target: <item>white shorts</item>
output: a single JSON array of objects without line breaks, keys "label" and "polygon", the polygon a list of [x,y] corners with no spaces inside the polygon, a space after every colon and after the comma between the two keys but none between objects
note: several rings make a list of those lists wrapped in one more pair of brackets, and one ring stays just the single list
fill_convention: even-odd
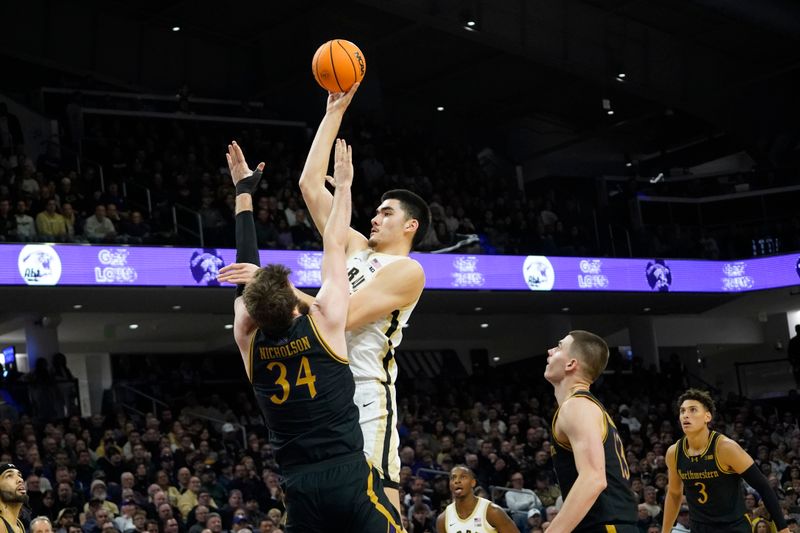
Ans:
[{"label": "white shorts", "polygon": [[359,422],[363,433],[365,454],[374,467],[382,474],[384,486],[390,488],[399,488],[400,459],[399,454],[399,435],[397,429],[397,413],[396,394],[394,385],[385,384],[376,380],[356,380],[354,400],[360,412]]}]

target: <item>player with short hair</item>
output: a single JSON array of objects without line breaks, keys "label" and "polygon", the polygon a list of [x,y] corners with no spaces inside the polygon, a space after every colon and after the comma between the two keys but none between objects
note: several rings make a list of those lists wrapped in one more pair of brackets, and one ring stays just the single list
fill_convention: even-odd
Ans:
[{"label": "player with short hair", "polygon": [[[399,436],[397,430],[397,404],[395,388],[397,368],[393,353],[402,340],[403,330],[424,288],[425,278],[421,265],[409,257],[411,250],[425,237],[431,222],[430,208],[423,199],[411,191],[398,189],[385,192],[372,220],[372,227],[369,238],[350,228],[346,241],[347,273],[350,284],[350,303],[346,326],[350,364],[356,383],[355,401],[360,411],[360,423],[364,438],[364,452],[383,477],[384,485],[393,504],[399,511]],[[315,225],[322,232],[332,211],[333,196],[326,188],[328,160],[344,114],[358,87],[356,83],[348,93],[333,93],[328,96],[326,113],[317,131],[300,178],[300,188]],[[254,267],[238,263],[221,268],[220,282],[242,283],[252,275]],[[298,297],[310,303],[311,297],[297,290]]]},{"label": "player with short hair", "polygon": [[[311,531],[400,531],[399,518],[383,491],[380,475],[363,456],[363,439],[358,422],[358,411],[353,402],[354,380],[349,368],[344,328],[348,310],[349,287],[345,265],[345,246],[351,215],[352,152],[343,140],[338,140],[336,148],[334,179],[335,191],[332,209],[323,232],[322,286],[313,302],[307,307],[296,297],[286,266],[273,264],[257,270],[252,280],[236,289],[234,335],[257,400],[266,420],[275,454],[284,476],[287,512],[287,533]],[[237,261],[259,264],[251,193],[257,185],[264,164],[257,166],[257,173],[248,176],[243,158],[230,145],[228,159],[236,189],[236,229]]]},{"label": "player with short hair", "polygon": [[668,531],[675,522],[684,492],[689,509],[690,528],[692,533],[731,532],[749,533],[753,529],[746,515],[742,478],[758,492],[780,533],[789,533],[788,528],[776,496],[767,479],[755,464],[751,456],[736,442],[708,427],[715,413],[715,403],[708,392],[696,389],[689,389],[678,398],[680,423],[685,436],[668,448],[666,455],[669,480],[664,505],[662,529]]},{"label": "player with short hair", "polygon": [[637,533],[637,508],[629,482],[630,473],[621,439],[612,419],[598,399],[590,391],[590,387],[602,373],[608,362],[608,347],[602,338],[588,331],[574,330],[559,341],[557,346],[549,350],[544,376],[553,386],[558,406],[552,422],[552,433],[554,442],[552,447],[553,463],[564,499],[564,504],[548,528],[548,533],[574,532],[587,533],[614,531],[621,533]]},{"label": "player with short hair", "polygon": [[25,485],[24,480],[20,471],[14,464],[10,463],[0,464],[0,517],[6,529],[7,533],[25,533],[25,528],[20,519],[21,510],[23,505],[28,503],[28,496]]},{"label": "player with short hair", "polygon": [[473,471],[465,465],[457,465],[450,472],[450,489],[453,500],[438,517],[436,523],[437,533],[519,533],[519,529],[501,507],[486,499],[476,496],[474,492],[477,482]]}]

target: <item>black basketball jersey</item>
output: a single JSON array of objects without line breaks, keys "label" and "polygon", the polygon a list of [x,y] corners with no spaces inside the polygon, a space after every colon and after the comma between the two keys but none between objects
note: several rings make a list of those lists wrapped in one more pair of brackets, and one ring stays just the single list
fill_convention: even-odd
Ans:
[{"label": "black basketball jersey", "polygon": [[[593,530],[605,525],[624,524],[634,524],[637,520],[637,506],[629,482],[630,474],[623,445],[614,423],[601,403],[587,390],[578,390],[569,397],[585,397],[599,406],[603,413],[603,442],[607,485],[587,514],[574,531]],[[569,444],[560,442],[555,436],[556,421],[559,414],[557,409],[553,419],[552,430],[554,444],[551,448],[553,461],[562,495],[566,499],[578,476],[573,453]]]},{"label": "black basketball jersey", "polygon": [[266,420],[277,461],[283,469],[302,466],[362,451],[363,438],[359,423],[359,412],[353,400],[355,388],[353,376],[347,363],[331,350],[317,331],[312,317],[304,315],[295,319],[291,326],[283,335],[272,337],[259,329],[253,334],[250,350],[251,379],[256,398]]},{"label": "black basketball jersey", "polygon": [[716,450],[718,442],[722,435],[712,430],[706,449],[698,455],[690,455],[688,451],[688,441],[685,436],[676,443],[676,462],[677,472],[683,483],[691,521],[706,525],[727,524],[741,520],[746,512],[744,501],[744,491],[741,477],[734,472],[726,472],[718,462]]}]

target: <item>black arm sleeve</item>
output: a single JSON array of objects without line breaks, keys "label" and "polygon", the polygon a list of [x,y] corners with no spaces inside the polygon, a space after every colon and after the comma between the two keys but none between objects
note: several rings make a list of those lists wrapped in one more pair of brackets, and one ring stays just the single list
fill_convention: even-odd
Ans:
[{"label": "black arm sleeve", "polygon": [[[236,250],[236,263],[251,263],[260,266],[260,263],[254,219],[252,211],[244,211],[237,214],[235,220]],[[237,285],[236,290],[236,297],[241,296],[244,289],[244,285]]]},{"label": "black arm sleeve", "polygon": [[779,531],[787,527],[784,517],[777,498],[773,490],[769,486],[768,481],[754,462],[741,476],[746,482],[757,491],[764,502],[766,508]]}]

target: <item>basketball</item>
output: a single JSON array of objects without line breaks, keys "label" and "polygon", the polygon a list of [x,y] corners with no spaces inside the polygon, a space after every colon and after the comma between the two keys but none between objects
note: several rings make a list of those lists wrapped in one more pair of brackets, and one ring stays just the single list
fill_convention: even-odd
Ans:
[{"label": "basketball", "polygon": [[356,45],[349,41],[341,39],[335,39],[325,43],[319,47],[313,57],[312,64],[312,71],[318,84],[329,92],[335,93],[349,91],[353,84],[362,80],[365,74],[366,66],[364,55]]}]

